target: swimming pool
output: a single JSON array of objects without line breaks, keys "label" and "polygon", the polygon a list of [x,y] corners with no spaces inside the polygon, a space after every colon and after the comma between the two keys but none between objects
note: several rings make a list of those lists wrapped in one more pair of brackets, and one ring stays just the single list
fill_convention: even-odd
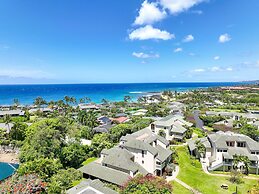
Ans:
[{"label": "swimming pool", "polygon": [[0,181],[3,180],[8,177],[12,175],[14,172],[19,166],[19,164],[6,163],[0,162]]}]

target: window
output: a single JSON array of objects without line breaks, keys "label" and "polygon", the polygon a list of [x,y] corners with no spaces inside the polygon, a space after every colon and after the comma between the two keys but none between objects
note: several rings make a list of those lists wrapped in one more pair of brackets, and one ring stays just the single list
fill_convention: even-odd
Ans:
[{"label": "window", "polygon": [[157,165],[161,165],[161,162],[157,161],[156,163]]},{"label": "window", "polygon": [[251,152],[251,154],[255,154],[255,152]]},{"label": "window", "polygon": [[144,164],[144,160],[142,160],[142,164]]},{"label": "window", "polygon": [[237,142],[237,147],[246,147],[246,142]]},{"label": "window", "polygon": [[145,153],[143,149],[142,151],[142,156],[143,158]]},{"label": "window", "polygon": [[235,142],[233,141],[228,141],[226,142],[227,146],[232,147],[234,147]]},{"label": "window", "polygon": [[155,125],[153,124],[151,124],[151,129],[154,133],[155,127]]}]

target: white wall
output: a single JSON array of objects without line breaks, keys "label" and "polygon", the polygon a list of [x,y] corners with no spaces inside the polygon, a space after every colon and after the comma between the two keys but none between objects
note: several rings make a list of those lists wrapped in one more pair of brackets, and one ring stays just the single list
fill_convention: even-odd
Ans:
[{"label": "white wall", "polygon": [[[154,173],[156,169],[155,159],[153,155],[150,152],[146,151],[145,152],[144,157],[142,157],[142,151],[140,150],[129,148],[126,149],[136,156],[134,158],[134,162],[137,162],[139,164],[146,170],[150,173],[154,174]],[[144,161],[144,164],[142,164],[142,161]]]}]

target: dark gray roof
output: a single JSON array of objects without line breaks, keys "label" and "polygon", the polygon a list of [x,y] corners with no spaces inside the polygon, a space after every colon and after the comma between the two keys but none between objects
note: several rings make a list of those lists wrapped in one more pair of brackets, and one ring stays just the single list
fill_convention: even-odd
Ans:
[{"label": "dark gray roof", "polygon": [[159,145],[156,146],[156,147],[158,151],[158,155],[157,159],[161,161],[162,162],[164,162],[168,157],[172,155],[172,151],[168,149],[165,149]]},{"label": "dark gray roof", "polygon": [[133,140],[128,141],[124,144],[122,145],[125,146],[127,148],[132,148],[140,150],[144,150],[149,152],[153,154],[154,155],[158,154],[158,151],[155,149],[157,148],[155,148],[149,144],[140,140],[132,139]]},{"label": "dark gray roof", "polygon": [[94,162],[91,163],[80,168],[78,169],[85,174],[87,174],[102,180],[118,185],[122,186],[125,183],[131,178],[129,174],[123,172],[110,168],[101,165],[101,164]]},{"label": "dark gray roof", "polygon": [[238,134],[230,132],[216,132],[218,133],[211,134],[208,136],[210,140],[210,141],[215,143],[216,148],[220,148],[225,149],[229,148],[226,143],[228,141],[245,142],[249,148],[249,149],[253,151],[253,150],[258,151],[259,149],[259,143],[255,141],[249,137],[245,135],[241,134]]},{"label": "dark gray roof", "polygon": [[108,194],[117,194],[117,192],[107,187],[105,187],[104,183],[97,179],[93,180],[87,179],[89,180],[84,180],[79,183],[79,184],[74,187],[73,187],[65,192],[68,194],[101,194],[99,193]]},{"label": "dark gray roof", "polygon": [[134,156],[134,155],[125,149],[119,148],[120,147],[116,147],[109,150],[102,152],[103,153],[107,154],[104,158],[102,162],[104,164],[111,165],[111,166],[126,170],[131,171],[134,173],[138,171],[138,166],[136,165],[135,164],[132,159]]},{"label": "dark gray roof", "polygon": [[94,132],[99,133],[108,133],[110,128],[114,127],[112,126],[114,125],[107,124],[105,125],[101,125],[94,128],[93,129]]},{"label": "dark gray roof", "polygon": [[164,138],[158,135],[154,134],[151,130],[152,129],[146,128],[143,129],[138,131],[132,134],[127,134],[126,136],[122,136],[120,140],[123,141],[128,141],[134,139],[140,139],[147,143],[150,143],[156,140],[158,140],[167,146],[169,145],[169,141],[168,141]]}]

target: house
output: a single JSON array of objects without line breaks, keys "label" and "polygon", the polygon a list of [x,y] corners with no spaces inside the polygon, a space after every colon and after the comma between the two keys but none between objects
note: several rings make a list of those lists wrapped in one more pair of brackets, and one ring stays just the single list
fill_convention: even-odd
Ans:
[{"label": "house", "polygon": [[4,110],[0,111],[0,118],[6,116],[4,115],[9,115],[13,117],[18,116],[24,116],[25,112],[25,111],[18,109],[14,110]]},{"label": "house", "polygon": [[131,115],[134,116],[142,116],[147,115],[145,114],[149,111],[145,109],[140,109],[136,111]]},{"label": "house", "polygon": [[104,116],[100,116],[102,117],[97,118],[97,121],[102,125],[109,125],[113,122],[112,121],[109,117]]},{"label": "house", "polygon": [[154,133],[159,134],[162,129],[164,131],[166,135],[166,139],[170,141],[172,140],[183,141],[185,137],[187,130],[184,126],[188,126],[188,127],[192,126],[192,123],[190,123],[184,120],[182,116],[176,115],[170,115],[154,122],[150,125],[150,128]]},{"label": "house", "polygon": [[130,135],[128,135],[121,137],[120,141],[120,145],[124,148],[131,152],[135,157],[134,156],[134,161],[143,167],[148,173],[160,176],[165,172],[165,168],[167,167],[170,162],[172,158],[172,152],[169,148],[169,142],[164,138],[152,132],[149,128],[145,128]]},{"label": "house", "polygon": [[107,187],[99,180],[98,179],[94,180],[87,179],[82,181],[79,184],[66,191],[66,194],[117,194],[117,192]]},{"label": "house", "polygon": [[[250,173],[258,174],[258,170],[259,166],[258,164],[259,156],[259,143],[255,141],[246,135],[233,133],[234,132],[218,132],[210,135],[206,138],[200,139],[201,143],[206,147],[206,152],[202,159],[206,164],[209,170],[217,170],[228,171],[233,168],[233,163],[235,155],[247,156],[250,161]],[[190,153],[197,156],[197,151],[195,143],[195,139],[190,141],[188,141],[188,145]],[[239,165],[245,165],[240,163]]]},{"label": "house", "polygon": [[5,133],[10,133],[11,128],[15,125],[12,123],[7,123],[9,124],[4,123],[0,123],[0,129],[3,129],[7,132]]},{"label": "house", "polygon": [[107,149],[102,150],[100,158],[96,161],[82,167],[79,170],[83,172],[84,178],[99,179],[106,182],[115,184],[120,186],[124,185],[127,181],[138,174],[144,174],[142,175],[152,174],[161,176],[165,171],[171,161],[172,157],[172,151],[168,148],[169,144],[167,140],[162,137],[154,134],[150,129],[146,128],[130,135],[123,136],[120,140],[120,144],[116,147],[107,150]]},{"label": "house", "polygon": [[240,120],[241,117],[246,118],[250,120],[257,119],[259,119],[259,114],[248,113],[244,113],[230,112],[220,112],[210,111],[206,111],[206,115],[209,116],[221,116],[231,118],[233,118],[233,120],[238,120],[236,121]]},{"label": "house", "polygon": [[82,110],[96,110],[100,108],[96,105],[94,104],[78,104],[79,109]]},{"label": "house", "polygon": [[53,109],[45,107],[41,108],[33,108],[29,110],[29,113],[32,114],[38,112],[38,111],[44,113],[49,113],[53,112]]},{"label": "house", "polygon": [[183,111],[185,109],[185,105],[183,103],[179,102],[171,102],[168,108],[169,108],[171,113],[174,114],[182,113],[182,109]]},{"label": "house", "polygon": [[111,120],[116,123],[124,123],[130,120],[126,117],[122,116],[120,117],[112,118]]},{"label": "house", "polygon": [[105,124],[103,125],[98,126],[94,128],[93,127],[93,131],[96,133],[109,133],[109,129],[113,127],[114,125],[109,124]]}]

